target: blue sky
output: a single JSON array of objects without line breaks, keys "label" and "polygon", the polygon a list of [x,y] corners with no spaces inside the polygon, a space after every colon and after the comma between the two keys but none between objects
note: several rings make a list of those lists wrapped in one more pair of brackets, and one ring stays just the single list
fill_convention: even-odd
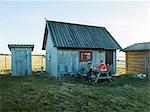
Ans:
[{"label": "blue sky", "polygon": [[18,1],[0,1],[0,53],[9,53],[8,44],[12,43],[13,44],[35,44],[34,53],[42,53],[42,44],[44,32],[45,22],[44,18],[46,17],[49,20],[61,21],[75,23],[100,26],[106,27],[107,29],[117,41],[121,46],[123,48],[135,43],[144,42],[150,42],[150,1],[122,1],[124,2],[116,1],[106,1],[108,2],[100,1],[69,1],[25,1],[20,2]]}]

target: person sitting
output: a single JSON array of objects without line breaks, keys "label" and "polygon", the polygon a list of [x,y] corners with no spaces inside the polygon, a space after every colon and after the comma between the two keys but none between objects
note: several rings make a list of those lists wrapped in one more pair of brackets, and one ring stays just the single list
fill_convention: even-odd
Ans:
[{"label": "person sitting", "polygon": [[[100,64],[97,66],[99,67],[97,67],[100,72],[107,71],[107,67],[105,63],[101,60]],[[106,73],[102,73],[101,76],[106,76]]]},{"label": "person sitting", "polygon": [[112,67],[111,63],[108,63],[107,66],[107,68],[109,76],[112,76],[112,70],[113,72]]},{"label": "person sitting", "polygon": [[92,62],[88,62],[87,68],[88,68],[87,76],[87,80],[90,82],[91,81],[91,77],[93,70],[93,66]]},{"label": "person sitting", "polygon": [[101,64],[97,66],[99,67],[96,67],[99,69],[97,70],[103,71],[107,70],[107,67],[105,63],[101,60]]}]

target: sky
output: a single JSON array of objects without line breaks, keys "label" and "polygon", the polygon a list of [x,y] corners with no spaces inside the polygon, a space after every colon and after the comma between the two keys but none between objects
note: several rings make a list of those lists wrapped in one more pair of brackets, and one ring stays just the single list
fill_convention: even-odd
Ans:
[{"label": "sky", "polygon": [[35,45],[33,53],[42,53],[42,46],[45,24],[45,19],[50,20],[68,22],[105,27],[111,34],[120,45],[123,49],[124,48],[135,43],[146,42],[150,42],[150,1],[92,1],[85,1],[87,0],[81,1],[80,0],[74,1],[62,1],[64,0],[58,1],[59,0],[53,1],[42,1],[38,0],[28,1],[30,0],[24,1],[25,0],[19,1],[15,1],[1,0],[0,3],[0,53],[10,53],[8,48],[8,44],[33,44]]}]

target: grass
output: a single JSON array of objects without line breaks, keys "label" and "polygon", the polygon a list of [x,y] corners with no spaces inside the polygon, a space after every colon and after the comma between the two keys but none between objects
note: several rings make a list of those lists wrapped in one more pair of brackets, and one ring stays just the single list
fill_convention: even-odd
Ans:
[{"label": "grass", "polygon": [[125,74],[126,73],[125,68],[126,68],[126,64],[125,60],[117,60],[117,74],[122,75],[120,74]]},{"label": "grass", "polygon": [[117,74],[122,75],[126,73],[125,70],[126,69],[121,68],[117,68]]},{"label": "grass", "polygon": [[13,77],[10,79],[3,77],[0,78],[0,111],[3,112],[7,111],[14,112],[22,111],[37,112],[75,112],[150,112],[150,84],[148,80],[144,79],[138,79],[127,76],[122,76],[121,78],[115,79],[110,83],[106,81],[95,84],[88,83],[83,79],[58,79],[51,77],[42,77],[44,78],[28,76],[24,77]]}]

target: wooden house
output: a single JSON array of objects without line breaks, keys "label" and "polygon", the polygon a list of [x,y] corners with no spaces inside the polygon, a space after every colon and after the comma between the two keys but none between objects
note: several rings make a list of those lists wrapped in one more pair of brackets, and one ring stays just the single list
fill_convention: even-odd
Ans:
[{"label": "wooden house", "polygon": [[67,73],[67,69],[71,67],[74,73],[75,73],[86,67],[88,61],[92,61],[95,68],[99,64],[101,60],[112,65],[113,67],[113,71],[116,72],[116,50],[121,48],[120,46],[112,36],[106,29],[105,27],[101,27],[95,26],[85,25],[70,23],[63,22],[51,21],[46,20],[45,30],[43,42],[42,50],[46,50],[46,69],[47,73],[55,76],[59,74],[61,69],[62,64],[64,67]]},{"label": "wooden house", "polygon": [[9,44],[8,46],[11,52],[11,62],[12,76],[15,76],[28,75],[32,74],[32,60],[31,55],[32,57],[31,52],[33,51],[34,45],[23,45],[13,44]]},{"label": "wooden house", "polygon": [[150,73],[150,42],[146,42],[144,43],[137,43],[130,46],[122,50],[126,53],[126,73]]}]

